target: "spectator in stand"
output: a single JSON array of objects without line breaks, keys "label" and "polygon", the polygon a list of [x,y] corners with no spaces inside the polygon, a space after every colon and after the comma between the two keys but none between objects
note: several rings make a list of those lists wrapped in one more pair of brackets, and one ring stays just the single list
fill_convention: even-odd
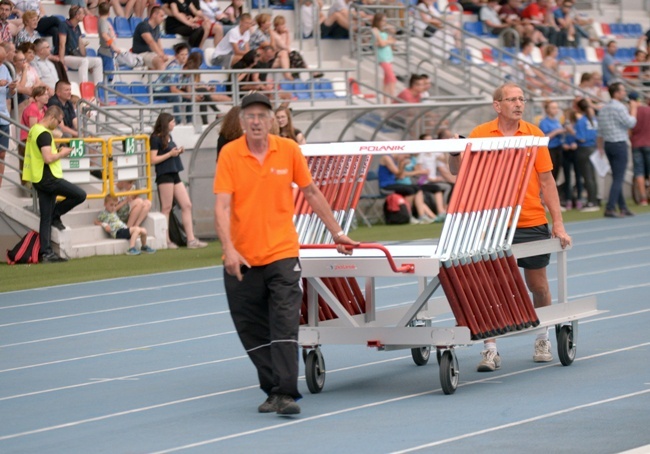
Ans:
[{"label": "spectator in stand", "polygon": [[218,0],[200,0],[199,7],[205,19],[206,20],[210,21],[211,25],[208,36],[213,36],[213,42],[215,47],[220,42],[224,35],[224,26],[221,21],[228,18],[221,9]]},{"label": "spectator in stand", "polygon": [[[238,72],[236,73],[230,73],[227,79],[224,83],[227,93],[231,93],[233,97],[241,98],[247,91],[256,90],[264,90],[265,88],[261,84],[252,82],[254,73],[248,72]],[[256,63],[261,52],[259,49],[256,51],[249,51],[236,63],[232,67],[233,70],[253,69],[253,67]],[[235,76],[234,83],[233,85],[233,77]]]},{"label": "spectator in stand", "polygon": [[563,145],[563,136],[567,131],[560,121],[559,117],[560,109],[557,102],[553,101],[548,101],[544,103],[545,117],[539,122],[539,127],[545,136],[549,137],[549,142],[548,147],[553,167],[552,172],[553,179],[557,181],[560,169],[562,168]]},{"label": "spectator in stand", "polygon": [[400,92],[397,96],[402,102],[409,103],[420,103],[422,100],[422,94],[427,90],[428,82],[428,78],[426,78],[422,75],[416,74],[412,74],[409,80],[409,86]]},{"label": "spectator in stand", "polygon": [[[155,166],[156,178],[162,213],[168,222],[174,199],[181,208],[183,224],[187,237],[187,249],[194,249],[206,247],[207,243],[201,241],[194,237],[192,214],[192,204],[184,184],[181,180],[179,174],[184,169],[180,156],[184,151],[184,147],[177,147],[171,135],[175,125],[174,116],[163,112],[157,118],[150,140],[151,163]],[[178,246],[167,237],[167,245],[168,249],[178,249]]]},{"label": "spectator in stand", "polygon": [[[499,0],[487,0],[486,5],[481,8],[479,14],[479,20],[483,23],[484,27],[487,32],[498,36],[503,30],[511,28],[510,26],[502,21],[499,16]],[[508,44],[512,44],[510,41]]]},{"label": "spectator in stand", "polygon": [[[16,83],[12,80],[8,69],[3,64],[6,57],[6,52],[4,48],[0,48],[0,114],[10,118],[9,105],[8,101],[16,90]],[[7,150],[9,146],[10,129],[10,125],[9,121],[0,118],[0,186],[2,183],[2,178],[4,174],[5,166],[4,162]]]},{"label": "spectator in stand", "polygon": [[588,72],[581,75],[579,86],[583,91],[587,93],[586,99],[590,102],[593,108],[598,112],[602,106],[602,101],[598,98],[603,98],[603,94],[602,80],[599,72]]},{"label": "spectator in stand", "polygon": [[633,59],[630,63],[632,65],[625,66],[622,73],[622,77],[633,84],[642,85],[649,85],[650,83],[649,79],[650,75],[646,63],[648,56],[647,52],[641,49],[637,49]]},{"label": "spectator in stand", "polygon": [[[243,8],[244,0],[233,0],[224,10],[224,15],[227,17],[221,20],[222,23],[227,26],[232,27],[239,24],[241,20],[241,17],[244,13]],[[227,33],[230,29],[224,28],[224,33]]]},{"label": "spectator in stand", "polygon": [[0,0],[0,41],[14,41],[14,38],[18,32],[18,27],[13,23],[8,20],[10,16],[13,8],[13,4],[7,0]]},{"label": "spectator in stand", "polygon": [[612,40],[607,43],[606,52],[603,58],[602,63],[602,80],[605,86],[610,86],[614,82],[618,80],[622,76],[617,68],[618,61],[616,60],[615,55],[618,49],[617,41]]},{"label": "spectator in stand", "polygon": [[28,94],[21,93],[21,92],[18,88],[18,86],[23,77],[23,72],[26,66],[26,59],[24,53],[21,51],[14,51],[13,65],[15,73],[12,80],[17,81],[16,91],[19,105],[27,100]]},{"label": "spectator in stand", "polygon": [[[183,91],[188,94],[182,96],[187,102],[191,102],[191,97],[194,96],[194,100],[198,103],[202,118],[202,124],[208,125],[207,109],[208,107],[214,111],[219,113],[219,108],[214,104],[220,102],[224,103],[232,101],[231,97],[223,94],[215,93],[215,87],[206,85],[201,83],[201,75],[197,73],[193,74],[184,74],[181,78],[181,86]],[[202,55],[198,52],[191,52],[182,70],[198,70],[202,62]],[[191,106],[187,106],[186,111],[191,111]]]},{"label": "spectator in stand", "polygon": [[647,192],[645,183],[647,171],[650,170],[650,108],[646,105],[639,105],[637,112],[637,123],[632,129],[630,139],[632,147],[634,182],[637,192],[640,196],[639,206],[648,206]]},{"label": "spectator in stand", "polygon": [[462,7],[464,12],[470,12],[477,15],[479,14],[480,10],[485,4],[485,0],[460,0],[459,4],[460,3]]},{"label": "spectator in stand", "polygon": [[222,119],[217,144],[217,160],[222,149],[226,144],[240,137],[244,134],[239,116],[240,114],[240,106],[233,106]]},{"label": "spectator in stand", "polygon": [[518,54],[517,59],[517,64],[520,71],[520,84],[539,95],[549,95],[552,91],[552,86],[547,79],[542,71],[539,70],[532,57],[532,52],[535,45],[529,38],[524,38],[521,45],[521,50]]},{"label": "spectator in stand", "polygon": [[23,29],[18,32],[15,38],[15,43],[17,47],[24,42],[29,42],[33,43],[37,39],[41,37],[39,33],[36,29],[38,25],[38,12],[30,10],[24,13],[22,17],[23,25]]},{"label": "spectator in stand", "polygon": [[351,26],[349,14],[349,5],[353,0],[334,0],[329,9],[327,17],[320,23],[321,31],[321,37],[325,38],[342,39],[348,39],[350,27]]},{"label": "spectator in stand", "polygon": [[395,88],[397,81],[393,68],[393,57],[392,46],[396,44],[396,39],[385,30],[386,24],[386,16],[382,13],[376,13],[373,19],[372,26],[373,41],[376,49],[378,65],[382,68],[384,75],[383,81],[384,103],[387,104],[392,102],[395,95]]},{"label": "spectator in stand", "polygon": [[[452,188],[456,180],[456,176],[451,174],[447,165],[445,153],[420,153],[417,160],[419,168],[426,170],[428,173],[422,176],[418,179],[417,183],[423,191],[432,194],[435,204],[435,222],[441,222],[446,219],[447,205]],[[438,139],[446,139],[455,138],[449,129],[441,129],[438,133]],[[421,134],[419,140],[433,140],[432,134]]]},{"label": "spectator in stand", "polygon": [[[568,211],[574,207],[578,210],[582,210],[582,179],[576,164],[578,143],[575,133],[575,126],[578,120],[578,116],[575,110],[570,108],[565,110],[564,116],[565,118],[565,132],[562,145],[563,150],[562,163],[564,179],[564,193],[565,207]],[[575,176],[576,195],[574,203],[574,194],[572,180],[572,169]]]},{"label": "spectator in stand", "polygon": [[[105,2],[99,4],[98,9],[99,18],[98,23],[99,41],[98,56],[102,59],[103,69],[106,72],[115,70],[114,59],[117,54],[121,53],[121,49],[117,45],[117,35],[109,19],[110,11],[110,5]],[[112,82],[114,76],[110,75],[107,78],[109,82]]]},{"label": "spectator in stand", "polygon": [[56,106],[62,110],[62,122],[58,125],[58,129],[62,132],[62,137],[70,137],[74,138],[79,137],[78,132],[78,122],[75,108],[74,107],[70,100],[72,96],[71,87],[70,83],[61,80],[56,83],[54,96],[51,96],[48,102],[48,107]]},{"label": "spectator in stand", "polygon": [[40,0],[16,0],[13,12],[17,17],[21,18],[24,13],[28,11],[32,11],[36,12],[39,18],[37,28],[36,28],[40,36],[44,37],[48,36],[52,38],[52,43],[54,48],[58,48],[58,40],[59,28],[61,20],[54,16],[48,16]]},{"label": "spectator in stand", "polygon": [[325,20],[325,16],[322,12],[323,3],[322,0],[301,0],[300,9],[300,24],[303,38],[307,39],[313,37],[314,25],[319,26]]},{"label": "spectator in stand", "polygon": [[72,5],[69,11],[69,20],[61,23],[59,33],[59,46],[56,52],[60,61],[69,68],[78,70],[79,80],[81,83],[89,81],[89,73],[92,73],[92,80],[95,85],[103,81],[103,77],[102,60],[98,57],[88,57],[86,54],[86,44],[81,35],[81,31],[79,25],[82,21],[85,14],[84,9],[76,5]]},{"label": "spectator in stand", "polygon": [[[39,86],[32,89],[31,99],[33,100],[24,110],[21,117],[21,124],[30,129],[37,123],[43,119],[47,110],[47,103],[50,97],[45,86]],[[18,153],[23,159],[19,160],[20,173],[22,177],[25,153],[25,146],[18,144]],[[22,130],[20,132],[20,138],[21,142],[27,141],[28,131]],[[54,134],[55,138],[61,134]],[[27,184],[24,180],[22,184]]]},{"label": "spectator in stand", "polygon": [[577,102],[577,107],[581,116],[576,123],[575,130],[578,147],[576,151],[576,167],[583,180],[587,195],[587,203],[583,205],[582,211],[587,212],[599,211],[598,196],[598,191],[594,167],[589,158],[596,148],[597,143],[598,121],[594,110],[587,99],[582,99]]},{"label": "spectator in stand", "polygon": [[[188,59],[190,51],[188,44],[184,43],[178,43],[174,45],[175,58],[168,63],[164,73],[157,78],[153,85],[153,92],[156,99],[169,103],[174,103],[173,108],[176,124],[181,124],[182,120],[180,113],[180,104],[183,100],[182,96],[185,94],[184,87],[181,82],[181,72]],[[188,123],[192,122],[191,116],[188,116]]]},{"label": "spectator in stand", "polygon": [[250,42],[249,40],[251,50],[255,50],[263,44],[272,44],[271,30],[272,26],[271,15],[267,13],[259,13],[254,19],[258,27],[251,33]]},{"label": "spectator in stand", "polygon": [[[37,71],[32,64],[35,58],[34,45],[35,44],[27,42],[20,45],[19,49],[13,62],[18,62],[23,64],[20,74],[21,74],[19,81],[18,79],[17,88],[18,92],[24,96],[23,100],[19,104],[20,114],[22,114],[22,110],[26,107],[29,102],[28,99],[31,95],[32,89],[38,86],[45,86],[50,95],[54,94],[53,90],[41,81]],[[24,60],[24,62],[21,62],[21,55]]]},{"label": "spectator in stand", "polygon": [[[281,57],[281,68],[304,69],[309,68],[301,54],[296,50],[291,50],[291,33],[288,27],[285,17],[281,15],[278,15],[273,18],[273,29],[271,30],[272,44],[275,50],[278,52],[277,57]],[[316,73],[310,73],[309,76],[313,78],[319,78],[324,75],[320,72]],[[286,52],[288,57],[285,63],[283,59],[282,54]],[[294,72],[291,78],[299,78],[299,73]]]},{"label": "spectator in stand", "polygon": [[[142,17],[146,6],[146,0],[110,0],[110,6],[112,6],[115,16],[129,18],[133,16],[138,17]],[[101,0],[99,4],[107,2]]]},{"label": "spectator in stand", "polygon": [[5,59],[3,64],[9,72],[12,82],[16,77],[16,69],[13,62],[14,60],[16,49],[14,43],[10,41],[6,42],[1,42],[0,46],[5,52]]},{"label": "spectator in stand", "polygon": [[500,8],[499,15],[501,22],[508,25],[517,31],[521,40],[528,38],[536,45],[542,45],[548,42],[542,33],[534,27],[532,23],[528,20],[523,18],[521,14],[521,8],[522,0],[507,0],[507,3]]},{"label": "spectator in stand", "polygon": [[275,90],[272,81],[268,81],[268,73],[263,69],[280,68],[280,64],[275,56],[276,54],[274,48],[270,45],[262,45],[256,52],[257,60],[253,67],[261,71],[251,76],[252,82],[260,84],[259,90],[268,92],[266,94],[273,102],[275,99],[275,93],[277,92],[279,97],[283,102],[280,104],[287,107],[292,97],[291,93],[284,91]]},{"label": "spectator in stand", "polygon": [[164,69],[167,63],[172,57],[165,54],[161,39],[161,31],[160,27],[165,18],[163,10],[159,6],[155,6],[150,9],[149,18],[137,25],[133,35],[133,42],[132,49],[133,53],[141,55],[147,68],[160,71]]},{"label": "spectator in stand", "polygon": [[[573,85],[572,75],[566,72],[561,70],[558,58],[559,54],[559,50],[558,47],[552,44],[548,44],[543,47],[542,52],[543,60],[540,66],[545,69],[559,79],[561,79],[567,83],[564,83],[552,78],[546,83],[550,86],[548,91],[559,93],[565,93],[570,90],[572,83]],[[556,87],[554,91],[552,87]]]},{"label": "spectator in stand", "polygon": [[[602,107],[599,112],[598,145],[599,150],[604,150],[610,164],[613,179],[604,215],[605,217],[616,218],[635,215],[628,209],[623,192],[623,184],[628,161],[628,144],[629,130],[635,127],[637,120],[638,101],[630,99],[629,104],[629,111],[622,102],[627,96],[626,88],[622,83],[616,82],[608,86],[611,101]],[[621,214],[615,211],[617,204]]]},{"label": "spectator in stand", "polygon": [[559,8],[555,9],[554,14],[555,20],[560,29],[566,32],[568,44],[576,47],[580,47],[580,42],[581,38],[587,38],[590,43],[600,43],[593,29],[593,19],[579,14],[576,11],[572,0],[564,0]]},{"label": "spectator in stand", "polygon": [[526,20],[536,28],[546,39],[550,44],[559,45],[564,39],[555,21],[552,9],[549,6],[550,0],[538,0],[536,1],[531,1],[528,5],[521,13],[521,17]]},{"label": "spectator in stand", "polygon": [[420,217],[411,216],[410,224],[418,224],[422,223],[427,224],[434,222],[436,216],[425,203],[423,191],[416,185],[412,184],[411,177],[418,177],[422,175],[426,175],[427,171],[422,169],[416,170],[407,170],[407,166],[411,165],[411,156],[407,154],[397,154],[393,155],[383,155],[380,159],[380,163],[378,169],[378,181],[380,189],[388,191],[392,191],[403,196],[406,200],[409,207],[415,206],[416,210]]},{"label": "spectator in stand", "polygon": [[418,0],[417,3],[413,27],[416,36],[428,38],[433,37],[436,32],[444,27],[441,14],[436,7],[434,0]]},{"label": "spectator in stand", "polygon": [[214,66],[220,66],[224,68],[229,68],[242,58],[246,53],[250,51],[250,30],[253,24],[251,14],[245,13],[240,16],[239,25],[231,29],[218,44],[215,48],[212,58],[211,64]]},{"label": "spectator in stand", "polygon": [[169,34],[175,34],[180,35],[188,39],[188,44],[192,47],[201,48],[203,44],[209,35],[212,25],[210,21],[204,19],[200,7],[199,0],[192,0],[188,1],[182,0],[165,0],[163,3],[163,9],[167,15],[165,23],[165,32]]},{"label": "spectator in stand", "polygon": [[64,67],[59,63],[55,64],[50,58],[51,55],[49,43],[45,39],[39,38],[33,43],[36,55],[31,64],[35,69],[44,85],[46,85],[50,91],[50,93],[54,93],[55,86],[58,80],[68,80]]},{"label": "spectator in stand", "polygon": [[301,130],[294,128],[290,109],[286,107],[279,107],[275,112],[275,116],[280,130],[278,135],[287,138],[292,139],[300,145],[307,144],[306,140]]}]

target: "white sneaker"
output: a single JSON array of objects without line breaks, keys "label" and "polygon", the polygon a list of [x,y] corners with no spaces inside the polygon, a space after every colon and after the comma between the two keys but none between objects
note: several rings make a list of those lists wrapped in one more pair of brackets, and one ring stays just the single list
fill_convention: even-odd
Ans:
[{"label": "white sneaker", "polygon": [[478,365],[477,370],[479,372],[490,372],[500,368],[501,364],[501,360],[499,355],[497,351],[488,349],[481,351],[482,359]]},{"label": "white sneaker", "polygon": [[187,249],[196,249],[203,248],[208,246],[208,244],[199,240],[195,238],[195,239],[187,243]]},{"label": "white sneaker", "polygon": [[414,217],[411,217],[410,219],[410,223],[411,225],[415,225],[420,224],[420,220]]},{"label": "white sneaker", "polygon": [[421,225],[422,224],[430,224],[434,222],[434,219],[427,216],[421,216],[419,221]]},{"label": "white sneaker", "polygon": [[533,358],[534,362],[549,362],[553,360],[553,357],[551,353],[551,344],[549,340],[537,339],[534,345],[534,353]]}]

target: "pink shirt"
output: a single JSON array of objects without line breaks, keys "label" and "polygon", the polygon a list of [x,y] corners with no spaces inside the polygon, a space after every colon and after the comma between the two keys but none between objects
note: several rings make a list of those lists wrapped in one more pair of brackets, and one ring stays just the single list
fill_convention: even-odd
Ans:
[{"label": "pink shirt", "polygon": [[[28,127],[30,126],[29,119],[31,117],[36,117],[37,122],[41,120],[44,116],[48,106],[44,106],[40,111],[36,102],[32,102],[27,106],[23,112],[21,119],[21,124]],[[21,130],[21,136],[20,134],[21,141],[27,140],[28,132]]]},{"label": "pink shirt", "polygon": [[421,97],[422,96],[413,94],[409,89],[404,89],[403,91],[399,93],[397,97],[407,103],[420,103],[421,101]]},{"label": "pink shirt", "polygon": [[650,147],[650,107],[642,105],[638,107],[636,124],[632,130],[631,139],[632,148],[646,147]]}]

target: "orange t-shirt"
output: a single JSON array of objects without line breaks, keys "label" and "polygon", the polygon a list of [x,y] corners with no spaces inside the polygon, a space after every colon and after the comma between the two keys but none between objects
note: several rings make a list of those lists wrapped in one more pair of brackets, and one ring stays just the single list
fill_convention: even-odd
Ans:
[{"label": "orange t-shirt", "polygon": [[299,246],[298,235],[293,223],[294,203],[292,182],[303,188],[313,181],[305,160],[296,141],[275,136],[269,134],[269,150],[262,164],[253,156],[247,146],[245,135],[229,143],[221,151],[216,170],[213,189],[215,193],[231,193],[230,226],[231,238],[236,249],[248,262],[251,266],[262,266],[281,259],[299,256]]},{"label": "orange t-shirt", "polygon": [[[539,173],[549,172],[553,169],[553,165],[548,148],[542,145],[538,150],[534,167],[535,172],[532,172],[518,221],[517,227],[521,228],[534,227],[548,223],[544,207],[541,200],[541,189],[539,177]],[[479,125],[470,133],[469,138],[475,138],[505,137],[498,128],[498,119],[495,120]],[[530,123],[520,120],[518,130],[514,136],[536,136],[545,137],[544,133],[537,127]]]}]

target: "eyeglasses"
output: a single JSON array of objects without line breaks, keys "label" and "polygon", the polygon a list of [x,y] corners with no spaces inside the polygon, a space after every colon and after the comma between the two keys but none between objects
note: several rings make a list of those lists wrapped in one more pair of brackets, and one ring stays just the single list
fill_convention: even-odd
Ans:
[{"label": "eyeglasses", "polygon": [[244,118],[249,121],[258,120],[264,120],[269,118],[269,115],[266,113],[262,114],[246,114],[245,113]]},{"label": "eyeglasses", "polygon": [[522,97],[512,97],[508,98],[505,98],[501,100],[501,102],[505,101],[506,102],[512,103],[519,102],[523,104],[525,104],[528,100]]}]

